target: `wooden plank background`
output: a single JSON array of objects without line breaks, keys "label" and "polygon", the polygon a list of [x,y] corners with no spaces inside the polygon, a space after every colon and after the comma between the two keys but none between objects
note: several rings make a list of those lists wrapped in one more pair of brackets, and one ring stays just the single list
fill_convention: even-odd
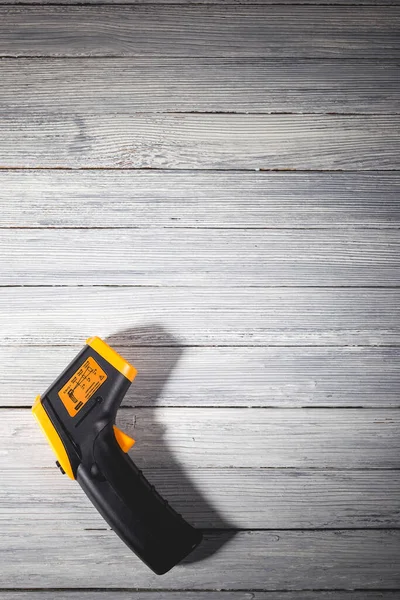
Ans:
[{"label": "wooden plank background", "polygon": [[[25,227],[46,228],[86,228],[189,227],[224,228],[326,228],[333,229],[357,226],[364,228],[398,228],[400,224],[400,177],[396,171],[384,172],[267,172],[148,170],[95,170],[74,171],[66,170],[16,170],[1,171],[0,199],[2,203],[0,226],[11,228]],[[19,202],[10,202],[11,197],[17,197]],[[103,202],[106,188],[108,202]],[[129,211],[130,219],[125,218]]]},{"label": "wooden plank background", "polygon": [[[399,7],[397,0],[308,1],[232,0],[14,1],[0,0],[0,457],[0,598],[7,600],[223,600],[396,600],[400,594],[400,350]],[[115,536],[78,487],[58,473],[52,453],[30,415],[31,403],[63,369],[90,335],[101,335],[137,366],[139,373],[118,414],[118,424],[138,441],[130,454],[154,485],[192,524],[205,530],[205,541],[195,554],[164,577],[154,576]]]},{"label": "wooden plank background", "polygon": [[[156,399],[157,406],[183,406],[194,407],[229,406],[293,408],[306,407],[355,407],[392,408],[400,406],[398,391],[400,383],[400,350],[396,347],[312,347],[273,347],[265,345],[233,347],[185,347],[184,351],[178,346],[151,347],[139,345],[131,349],[126,346],[115,346],[121,354],[128,354],[135,359],[138,374],[124,401],[125,406],[153,406]],[[32,391],[45,389],[48,382],[54,379],[79,351],[79,346],[73,347],[41,345],[39,354],[29,346],[7,346],[0,346],[0,383],[3,394],[0,398],[0,406],[9,406],[12,398],[12,405],[23,407]],[[19,379],[20,360],[25,366],[25,379]]]},{"label": "wooden plank background", "polygon": [[[398,431],[400,415],[396,409],[344,410],[336,409],[332,417],[332,409],[292,409],[208,408],[157,407],[120,410],[117,421],[121,429],[125,430],[136,439],[137,445],[132,454],[143,467],[171,467],[172,460],[169,455],[168,448],[175,449],[179,457],[179,463],[184,468],[283,468],[305,467],[316,468],[399,468],[400,463]],[[6,410],[1,423],[2,436],[12,454],[13,464],[8,464],[4,458],[4,469],[24,467],[28,463],[33,467],[38,467],[51,455],[46,445],[46,440],[37,440],[35,423],[28,412],[11,409]],[[392,451],[389,457],[388,446]]]},{"label": "wooden plank background", "polygon": [[186,114],[163,115],[145,114],[128,115],[111,113],[105,117],[90,114],[86,115],[56,114],[23,116],[9,113],[1,121],[2,152],[0,160],[4,167],[17,168],[100,168],[239,169],[248,170],[259,169],[342,170],[347,168],[365,170],[396,169],[400,146],[398,132],[400,125],[400,115],[286,115]]},{"label": "wooden plank background", "polygon": [[[107,58],[97,61],[86,58],[71,60],[63,58],[37,60],[28,58],[19,60],[17,73],[14,59],[2,59],[2,84],[4,88],[1,101],[1,109],[6,114],[11,112],[29,116],[33,112],[45,115],[55,110],[68,113],[72,102],[74,107],[74,112],[104,114],[115,112],[133,115],[138,112],[228,112],[232,113],[305,112],[319,113],[323,112],[346,113],[354,111],[366,113],[395,113],[399,100],[397,81],[400,76],[399,61],[365,60],[365,68],[361,70],[358,62],[339,58],[322,60],[318,59],[218,58],[187,58],[184,63],[178,58],[138,58],[133,61],[129,58]],[[25,96],[29,84],[29,102]]]},{"label": "wooden plank background", "polygon": [[[272,589],[303,589],[315,578],[320,589],[332,589],[339,579],[343,587],[348,588],[353,585],[375,589],[379,586],[390,590],[399,587],[399,573],[393,566],[393,558],[397,553],[400,540],[400,531],[381,530],[289,531],[276,530],[227,532],[218,530],[207,532],[201,548],[191,558],[192,562],[183,563],[163,577],[162,584],[163,589],[243,589],[268,587]],[[135,560],[133,569],[131,553],[125,549],[112,530],[82,530],[81,526],[72,527],[70,523],[61,523],[55,527],[52,522],[40,523],[40,558],[35,537],[27,536],[25,523],[16,521],[11,525],[3,525],[2,529],[8,542],[5,548],[0,545],[0,550],[13,555],[13,560],[0,575],[0,583],[8,587],[24,587],[28,578],[31,588],[39,587],[45,580],[48,587],[71,587],[71,566],[76,581],[86,581],[86,586],[107,587],[157,588],[161,583],[159,576],[152,574],[144,564]],[[57,552],[57,569],[48,569]],[[290,568],[282,569],[282,561],[290,564]]]},{"label": "wooden plank background", "polygon": [[[233,280],[238,286],[255,284],[259,286],[294,285],[395,286],[400,278],[400,242],[397,231],[386,231],[384,235],[379,231],[303,231],[289,230],[271,231],[266,236],[264,230],[250,231],[220,231],[201,229],[142,229],[136,230],[51,230],[13,230],[3,232],[0,247],[4,262],[0,280],[2,285],[72,285],[76,284],[139,285],[230,286]],[[30,256],[29,269],[26,263],[26,255]]]},{"label": "wooden plank background", "polygon": [[398,58],[400,49],[398,20],[400,13],[400,7],[391,5],[390,9],[371,6],[320,6],[272,5],[268,7],[249,4],[242,6],[222,5],[217,3],[209,6],[158,5],[108,6],[38,6],[22,8],[5,7],[0,10],[0,56],[128,56],[233,57],[303,57]]},{"label": "wooden plank background", "polygon": [[[231,598],[235,600],[349,600],[397,600],[397,591],[391,591],[357,592],[328,591],[310,592],[251,592],[229,591],[212,592],[180,591],[162,591],[158,592],[146,591],[135,592],[113,591],[108,593],[110,598],[118,600],[139,600],[172,599],[181,600],[185,599],[192,600],[217,600]],[[24,600],[28,598],[34,600],[47,600],[54,597],[54,592],[16,591],[8,590],[3,593],[6,600]],[[103,592],[89,591],[82,590],[78,592],[64,591],[57,591],[57,600],[76,600],[81,598],[85,600],[98,600],[105,596]]]},{"label": "wooden plank background", "polygon": [[[217,468],[207,468],[199,467],[190,471],[192,484],[182,496],[180,489],[184,482],[184,473],[176,465],[162,468],[146,467],[147,475],[160,492],[191,522],[198,527],[210,529],[215,528],[228,530],[237,529],[309,528],[316,529],[330,528],[351,529],[398,528],[400,523],[400,512],[398,502],[400,473],[388,469],[376,471],[361,469],[297,469]],[[62,520],[74,527],[77,523],[85,530],[106,530],[107,526],[88,500],[82,496],[81,489],[62,478],[55,478],[53,470],[47,468],[51,457],[50,452],[46,452],[40,466],[28,469],[8,470],[3,482],[7,500],[1,506],[0,518],[2,522],[10,519],[25,523],[28,530],[30,520],[34,517],[40,527],[41,522],[53,523],[56,528],[62,514]],[[70,506],[80,508],[70,514]],[[380,504],[380,513],[376,512],[376,505]]]}]

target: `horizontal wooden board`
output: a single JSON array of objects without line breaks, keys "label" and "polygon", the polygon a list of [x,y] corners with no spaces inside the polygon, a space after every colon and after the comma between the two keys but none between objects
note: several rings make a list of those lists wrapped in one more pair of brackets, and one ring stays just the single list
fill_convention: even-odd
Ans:
[{"label": "horizontal wooden board", "polygon": [[295,228],[312,227],[400,227],[400,174],[395,172],[312,172],[281,172],[170,171],[56,170],[0,170],[0,227],[133,227],[253,227]]},{"label": "horizontal wooden board", "polygon": [[[189,6],[202,4],[209,5],[241,5],[246,6],[246,0],[83,0],[0,0],[0,4],[11,5],[27,5],[31,4],[40,5],[89,5],[94,4],[99,5],[104,4],[109,5],[116,4],[123,5],[146,4],[157,5],[161,4],[172,5],[181,4]],[[251,0],[251,5],[282,5],[286,4],[290,5],[303,4],[311,5],[315,4],[320,5],[328,4],[332,5],[367,6],[381,5],[388,6],[399,6],[399,0],[306,0],[267,0]]]},{"label": "horizontal wooden board", "polygon": [[[0,296],[0,344],[5,345],[82,345],[87,337],[98,334],[114,346],[240,345],[323,345],[391,345],[400,343],[400,290],[396,289],[240,288],[145,288],[99,287],[2,288]],[[176,354],[171,360],[176,364]]]},{"label": "horizontal wooden board", "polygon": [[[205,408],[127,408],[119,411],[117,421],[120,428],[132,436],[137,442],[130,454],[140,467],[179,468],[187,470],[198,468],[274,468],[289,467],[293,468],[386,469],[400,467],[400,411],[393,409],[293,409]],[[30,410],[7,409],[1,411],[0,432],[3,450],[1,455],[10,457],[5,464],[10,470],[54,464],[54,457]]]},{"label": "horizontal wooden board", "polygon": [[165,446],[172,452],[176,451],[177,460],[188,465],[217,466],[302,467],[375,468],[398,468],[400,464],[400,438],[399,434],[400,414],[398,410],[382,409],[361,410],[296,409],[204,409],[155,408],[149,409],[126,409],[120,413],[119,420],[123,430],[129,429],[136,436],[138,443],[137,449],[131,453],[142,465],[170,465]]},{"label": "horizontal wooden board", "polygon": [[92,114],[38,114],[22,115],[17,113],[3,116],[0,123],[0,132],[3,142],[0,149],[0,167],[94,168],[244,169],[345,170],[398,169],[400,152],[400,115],[288,115],[266,114],[262,115],[214,114],[112,114],[99,116]]},{"label": "horizontal wooden board", "polygon": [[277,112],[394,113],[400,111],[400,67],[396,61],[322,59],[219,59],[164,59],[129,58],[105,59],[88,59],[3,59],[0,64],[1,87],[0,112],[8,114],[17,112],[24,115],[64,112],[105,114],[116,113],[133,114],[139,112],[224,112],[252,113]]},{"label": "horizontal wooden board", "polygon": [[0,235],[0,252],[2,259],[0,270],[0,285],[90,285],[223,286],[295,286],[363,286],[397,286],[400,278],[400,236],[393,230],[267,230],[183,229],[145,229],[63,230],[1,230]]},{"label": "horizontal wooden board", "polygon": [[[270,591],[264,592],[244,591],[171,591],[163,590],[153,591],[149,590],[143,591],[128,591],[112,590],[112,600],[246,600],[398,600],[398,591],[370,591],[366,590],[360,591],[315,591],[276,592]],[[4,600],[104,600],[106,593],[110,599],[110,591],[60,590],[21,591],[3,590]]]},{"label": "horizontal wooden board", "polygon": [[32,521],[28,529],[25,523],[6,524],[1,528],[0,549],[3,555],[0,585],[4,587],[59,588],[75,586],[81,588],[101,587],[175,589],[250,589],[288,590],[341,588],[346,589],[395,589],[400,587],[400,561],[399,557],[400,531],[293,531],[239,532],[232,536],[231,532],[207,533],[203,542],[187,562],[176,567],[161,578],[154,574],[130,552],[112,531],[84,531],[79,523],[75,527],[60,521],[55,529],[53,522],[42,524],[40,531]]},{"label": "horizontal wooden board", "polygon": [[[124,401],[124,406],[181,406],[304,407],[400,407],[400,348],[373,348],[357,347],[327,348],[298,347],[282,348],[260,347],[189,348],[175,347],[120,347],[115,348],[136,366],[138,374]],[[0,346],[0,385],[1,389],[0,406],[31,406],[32,394],[44,391],[58,376],[80,350],[82,346],[64,347]],[[20,378],[22,365],[24,376]]]},{"label": "horizontal wooden board", "polygon": [[384,7],[336,6],[220,6],[179,6],[158,4],[154,6],[79,6],[57,7],[48,6],[2,7],[0,15],[0,56],[159,56],[216,56],[345,57],[399,57],[399,6]]},{"label": "horizontal wooden board", "polygon": [[[193,525],[200,528],[239,529],[374,528],[400,527],[400,471],[329,471],[280,469],[194,469],[188,472],[178,469],[149,469],[146,474],[149,480],[166,500]],[[84,529],[102,529],[109,528],[76,483],[62,476],[56,466],[50,468],[48,462],[40,469],[11,470],[4,456],[0,461],[8,466],[1,468],[2,492],[2,501],[0,505],[0,523],[25,522],[28,530],[33,521],[40,531],[42,524],[47,528],[52,521],[56,531],[58,522],[71,523],[72,528],[78,524]]]}]

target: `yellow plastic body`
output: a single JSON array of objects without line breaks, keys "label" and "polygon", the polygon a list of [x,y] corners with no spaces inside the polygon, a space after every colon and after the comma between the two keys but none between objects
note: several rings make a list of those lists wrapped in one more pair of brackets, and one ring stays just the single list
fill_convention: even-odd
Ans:
[{"label": "yellow plastic body", "polygon": [[34,404],[32,408],[32,411],[56,456],[59,463],[65,472],[71,479],[75,479],[73,472],[72,467],[63,443],[50,419],[41,402],[41,397],[37,396]]},{"label": "yellow plastic body", "polygon": [[86,343],[116,369],[132,382],[137,374],[137,371],[134,366],[129,363],[105,342],[96,336],[96,337],[87,338]]}]

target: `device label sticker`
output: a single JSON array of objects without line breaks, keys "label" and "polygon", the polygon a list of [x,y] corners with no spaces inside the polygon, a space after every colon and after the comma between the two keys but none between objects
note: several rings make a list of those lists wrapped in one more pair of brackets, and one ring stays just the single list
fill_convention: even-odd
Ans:
[{"label": "device label sticker", "polygon": [[89,357],[67,382],[59,392],[59,396],[71,417],[75,416],[99,388],[107,378],[106,374],[92,357]]}]

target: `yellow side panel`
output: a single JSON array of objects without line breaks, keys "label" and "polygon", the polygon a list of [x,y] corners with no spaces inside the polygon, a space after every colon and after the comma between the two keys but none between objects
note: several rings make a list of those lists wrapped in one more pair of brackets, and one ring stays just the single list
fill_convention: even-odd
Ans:
[{"label": "yellow side panel", "polygon": [[56,456],[58,461],[65,472],[71,479],[75,479],[69,458],[66,451],[63,443],[51,421],[42,404],[39,396],[38,395],[32,408],[33,413],[45,435]]}]

